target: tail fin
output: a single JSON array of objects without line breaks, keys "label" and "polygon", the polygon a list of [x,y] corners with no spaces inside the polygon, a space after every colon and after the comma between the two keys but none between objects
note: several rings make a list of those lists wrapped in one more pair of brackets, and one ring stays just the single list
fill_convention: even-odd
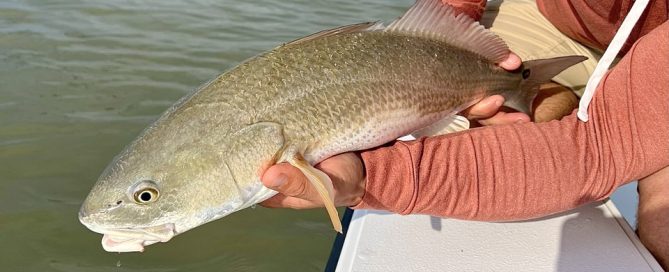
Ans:
[{"label": "tail fin", "polygon": [[516,91],[507,94],[506,99],[505,106],[512,108],[525,113],[531,116],[532,103],[537,95],[539,89],[539,85],[547,82],[552,78],[564,70],[587,59],[587,57],[581,56],[567,56],[555,58],[525,61],[521,67],[520,72],[523,78],[520,84],[520,92]]}]

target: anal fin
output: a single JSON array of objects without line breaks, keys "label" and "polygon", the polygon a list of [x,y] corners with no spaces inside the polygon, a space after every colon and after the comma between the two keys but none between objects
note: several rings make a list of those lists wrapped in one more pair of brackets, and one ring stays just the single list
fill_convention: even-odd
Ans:
[{"label": "anal fin", "polygon": [[435,136],[440,135],[457,132],[469,129],[470,125],[469,121],[465,117],[457,115],[451,115],[429,126],[411,133],[411,135],[417,139],[421,137]]},{"label": "anal fin", "polygon": [[328,213],[334,228],[337,232],[342,233],[342,227],[338,212],[334,203],[334,188],[331,179],[323,172],[310,165],[300,154],[296,154],[291,158],[287,160],[291,165],[299,169],[307,178],[311,184],[315,188],[322,200]]}]

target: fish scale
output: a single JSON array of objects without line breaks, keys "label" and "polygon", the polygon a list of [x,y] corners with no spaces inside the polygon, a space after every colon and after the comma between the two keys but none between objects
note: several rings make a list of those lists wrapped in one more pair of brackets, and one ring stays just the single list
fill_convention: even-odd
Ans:
[{"label": "fish scale", "polygon": [[[228,101],[246,112],[252,112],[254,117],[251,122],[269,121],[284,124],[284,132],[287,138],[307,145],[318,137],[320,145],[329,146],[338,141],[335,131],[345,127],[332,127],[332,124],[361,125],[377,116],[383,116],[383,111],[394,111],[398,109],[416,108],[415,117],[432,116],[425,121],[432,121],[455,110],[459,106],[471,103],[486,96],[517,88],[520,81],[519,76],[511,76],[476,54],[459,49],[437,41],[381,32],[366,32],[328,37],[303,44],[284,46],[247,62],[240,67],[223,75],[210,85],[199,91],[198,95],[183,105],[185,108],[205,102],[201,100]],[[318,68],[307,77],[299,77],[307,62]],[[357,149],[368,148],[382,143],[375,142],[362,145],[351,144],[349,148]],[[328,106],[328,100],[339,102],[339,110]],[[475,62],[483,65],[453,65],[454,62]],[[386,135],[378,140],[386,141],[393,139],[398,135]],[[471,80],[472,74],[489,80]],[[261,92],[252,92],[257,85],[264,86]],[[416,123],[415,130],[427,124]],[[306,118],[315,122],[299,122]],[[321,157],[335,154],[323,154],[315,157]],[[273,102],[262,106],[266,100]],[[256,67],[269,67],[262,70]],[[386,123],[390,127],[396,124]],[[329,139],[323,139],[327,134]]]},{"label": "fish scale", "polygon": [[[283,124],[283,132],[287,140],[300,144],[308,161],[315,163],[328,156],[347,151],[369,148],[383,143],[431,123],[452,112],[459,106],[469,104],[485,96],[516,88],[521,78],[512,76],[474,54],[437,41],[381,32],[369,32],[328,37],[298,46],[294,45],[285,46],[242,64],[239,68],[224,74],[200,90],[176,109],[186,114],[190,109],[210,105],[208,111],[227,112],[231,106],[243,113],[236,116],[242,121],[242,115],[249,115],[248,123],[242,123],[219,130],[230,133],[246,125],[263,121]],[[299,77],[305,63],[310,63],[315,72],[306,77]],[[497,78],[497,81],[466,80],[469,76],[479,74],[484,78]],[[325,106],[328,99],[338,101],[340,110],[333,112],[332,108]],[[186,119],[193,121],[201,118],[194,116],[164,120],[179,123]],[[451,65],[455,62],[473,62],[486,64],[474,66]],[[399,116],[389,114],[408,108],[414,109]],[[485,94],[477,90],[489,90]],[[375,137],[365,137],[372,133]],[[412,125],[397,126],[408,123]]]}]

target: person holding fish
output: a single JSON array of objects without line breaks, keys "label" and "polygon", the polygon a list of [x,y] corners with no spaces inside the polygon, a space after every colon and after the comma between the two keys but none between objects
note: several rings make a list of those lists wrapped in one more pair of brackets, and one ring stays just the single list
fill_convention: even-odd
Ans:
[{"label": "person holding fish", "polygon": [[[453,1],[455,9],[437,0],[418,0],[404,15],[388,24],[371,22],[342,26],[318,32],[279,46],[242,63],[205,84],[176,103],[120,153],[103,172],[79,210],[79,221],[91,230],[102,234],[102,248],[111,252],[143,251],[146,246],[171,240],[174,236],[259,203],[269,207],[311,208],[325,206],[335,230],[343,231],[336,206],[389,210],[400,214],[417,213],[474,220],[515,220],[545,216],[606,197],[627,181],[640,178],[639,234],[661,261],[666,260],[667,232],[660,231],[668,217],[650,218],[647,214],[667,212],[667,169],[669,162],[669,117],[667,81],[668,49],[666,1],[653,1],[626,49],[627,53],[603,80],[590,108],[590,122],[579,122],[574,112],[556,122],[528,123],[533,108],[535,122],[558,117],[572,110],[575,101],[571,89],[578,93],[598,54],[571,39],[603,50],[616,28],[616,19],[624,14],[630,1],[559,1],[553,2],[505,1],[490,24],[493,33],[471,18],[481,16],[483,1]],[[419,139],[407,142],[393,141],[408,133]],[[600,21],[602,10],[622,11]],[[523,113],[498,112],[502,104]],[[464,116],[486,126],[466,131],[472,123]],[[563,86],[541,86],[552,79]],[[537,95],[541,88],[556,95]]]},{"label": "person holding fish", "polygon": [[[522,60],[570,55],[588,56],[588,60],[569,69],[553,79],[558,85],[543,86],[553,95],[542,102],[537,100],[533,120],[563,119],[544,123],[532,123],[525,113],[499,111],[505,99],[501,95],[489,96],[462,113],[467,117],[485,126],[463,132],[419,139],[415,141],[397,142],[370,150],[340,154],[322,161],[316,166],[332,179],[334,187],[334,203],[338,206],[348,206],[354,209],[380,209],[402,214],[418,213],[461,219],[491,221],[519,220],[540,217],[568,210],[610,196],[616,188],[639,178],[638,235],[665,269],[669,268],[669,125],[669,30],[667,1],[651,1],[621,52],[620,61],[603,79],[590,106],[590,122],[579,122],[575,113],[576,100],[571,91],[580,96],[601,52],[605,50],[633,1],[590,1],[586,0],[538,1],[506,1],[502,4],[489,4],[484,14],[485,1],[444,1],[444,3],[488,26],[507,43],[512,51],[498,66],[510,71],[520,68]],[[268,168],[262,176],[263,184],[280,193],[260,204],[267,207],[282,207],[298,209],[323,207],[322,199],[301,171],[286,162]]]}]

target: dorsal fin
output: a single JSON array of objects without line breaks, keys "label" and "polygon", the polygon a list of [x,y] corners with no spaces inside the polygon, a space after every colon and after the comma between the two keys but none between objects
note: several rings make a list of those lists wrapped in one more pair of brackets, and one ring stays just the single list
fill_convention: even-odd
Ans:
[{"label": "dorsal fin", "polygon": [[350,25],[342,26],[331,29],[321,31],[298,39],[284,44],[284,45],[292,45],[320,38],[338,34],[346,33],[350,33],[370,31],[382,29],[382,26],[380,22],[364,22]]},{"label": "dorsal fin", "polygon": [[424,36],[435,39],[441,40],[450,44],[476,53],[493,62],[498,63],[508,58],[509,50],[504,41],[493,33],[463,13],[456,16],[453,8],[445,4],[440,0],[417,0],[415,4],[402,16],[390,24],[384,31],[401,32],[406,32]]}]

